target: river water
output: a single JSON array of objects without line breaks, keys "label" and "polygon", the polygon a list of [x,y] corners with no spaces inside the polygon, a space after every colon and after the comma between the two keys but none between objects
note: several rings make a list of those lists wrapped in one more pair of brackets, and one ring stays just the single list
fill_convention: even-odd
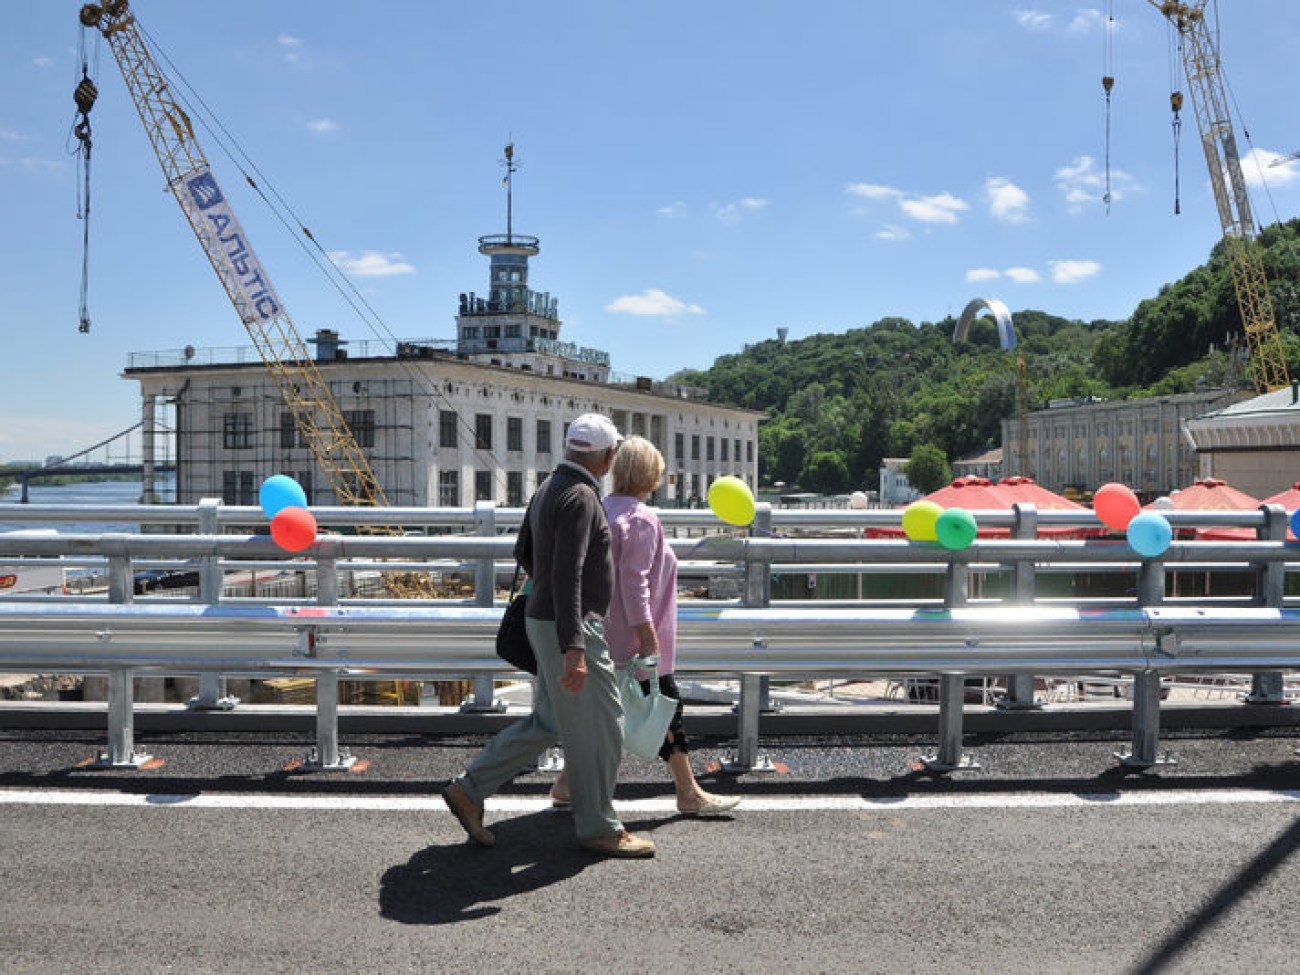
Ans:
[{"label": "river water", "polygon": [[[29,489],[30,504],[110,505],[137,504],[143,491],[142,480],[99,481],[59,485],[32,483]],[[132,524],[64,523],[12,521],[8,511],[21,508],[19,487],[15,485],[0,495],[0,532],[24,529],[43,529],[50,528],[69,533],[137,532],[139,526]],[[169,478],[156,481],[155,491],[162,499],[169,500],[175,497],[175,480]]]}]

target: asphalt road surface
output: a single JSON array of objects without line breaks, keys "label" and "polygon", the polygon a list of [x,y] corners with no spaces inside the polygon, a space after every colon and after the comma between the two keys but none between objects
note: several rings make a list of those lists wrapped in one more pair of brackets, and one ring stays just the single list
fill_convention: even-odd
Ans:
[{"label": "asphalt road surface", "polygon": [[[1006,735],[967,739],[981,769],[935,779],[910,766],[928,742],[910,738],[782,739],[763,743],[777,770],[734,777],[717,770],[700,776],[708,788],[745,798],[731,819],[701,822],[676,816],[663,770],[631,758],[624,765],[618,804],[628,826],[660,844],[651,861],[599,861],[576,849],[568,814],[551,810],[544,798],[550,774],[526,773],[489,805],[488,820],[499,840],[492,851],[469,846],[434,789],[468,760],[483,739],[372,735],[345,742],[364,766],[357,771],[303,774],[292,769],[311,741],[291,734],[136,736],[163,764],[147,770],[93,772],[77,767],[102,744],[94,733],[0,731],[0,970],[7,972],[739,972],[1293,972],[1300,968],[1296,897],[1300,889],[1300,769],[1295,732],[1185,732],[1162,740],[1179,762],[1136,775],[1113,766],[1110,753],[1126,745],[1125,735]],[[725,757],[727,742],[705,741],[694,759],[700,771]]]}]

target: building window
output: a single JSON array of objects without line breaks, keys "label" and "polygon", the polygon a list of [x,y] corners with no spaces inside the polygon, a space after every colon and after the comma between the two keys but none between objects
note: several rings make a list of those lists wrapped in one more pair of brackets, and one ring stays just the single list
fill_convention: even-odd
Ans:
[{"label": "building window", "polygon": [[523,421],[521,417],[507,417],[507,451],[520,452],[523,450],[523,432],[522,434]]},{"label": "building window", "polygon": [[692,435],[691,442],[691,459],[697,461],[700,459],[700,436],[698,435]]},{"label": "building window", "polygon": [[375,444],[375,423],[373,410],[360,410],[358,411],[345,411],[342,416],[358,447],[365,448],[373,448]]},{"label": "building window", "polygon": [[253,415],[249,413],[228,413],[223,415],[223,447],[227,449],[251,449],[254,445],[253,440],[254,436]]},{"label": "building window", "polygon": [[735,462],[739,463],[741,460],[741,441],[738,439],[734,439],[734,450],[733,454]]},{"label": "building window", "polygon": [[313,502],[313,485],[312,470],[297,471],[297,479],[304,492],[306,498],[309,505]]},{"label": "building window", "polygon": [[725,463],[729,461],[729,440],[726,438],[722,438],[720,442],[720,460]]},{"label": "building window", "polygon": [[257,503],[253,485],[254,478],[252,471],[245,471],[225,470],[223,474],[223,483],[222,500],[224,504],[244,506],[249,506]]},{"label": "building window", "polygon": [[507,505],[514,507],[522,507],[524,502],[523,495],[523,473],[518,471],[508,471],[507,476]]},{"label": "building window", "polygon": [[752,463],[754,460],[754,442],[750,440],[745,443],[747,444],[746,451],[746,459],[748,463]]},{"label": "building window", "polygon": [[676,433],[674,439],[674,460],[679,462],[683,460],[685,456],[684,443],[684,435],[681,433]]},{"label": "building window", "polygon": [[439,446],[443,448],[457,448],[457,414],[453,411],[441,410],[439,414]]},{"label": "building window", "polygon": [[439,479],[439,505],[447,507],[460,507],[460,496],[458,470],[445,470],[440,472]]},{"label": "building window", "polygon": [[552,451],[551,421],[544,419],[538,419],[536,425],[537,443],[536,452],[539,454],[545,454],[549,455]]},{"label": "building window", "polygon": [[706,438],[706,461],[711,462],[715,460],[715,442],[714,437],[710,436]]},{"label": "building window", "polygon": [[305,442],[298,430],[296,422],[292,413],[286,410],[280,413],[280,448],[287,449],[305,446]]},{"label": "building window", "polygon": [[475,437],[477,449],[492,450],[492,416],[488,414],[475,414]]},{"label": "building window", "polygon": [[478,470],[475,473],[475,501],[488,501],[492,500],[492,475],[490,471]]}]

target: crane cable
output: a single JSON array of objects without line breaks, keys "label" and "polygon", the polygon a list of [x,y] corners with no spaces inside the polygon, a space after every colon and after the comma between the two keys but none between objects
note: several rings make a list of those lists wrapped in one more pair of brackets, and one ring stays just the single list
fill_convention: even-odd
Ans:
[{"label": "crane cable", "polygon": [[78,168],[82,177],[78,184],[77,217],[83,224],[83,246],[79,306],[79,333],[89,333],[90,325],[87,300],[88,293],[91,166],[92,138],[90,115],[98,94],[97,88],[91,77],[85,51],[84,38],[79,42],[81,69],[81,77],[74,90],[74,101],[78,109],[72,131],[76,144],[73,153],[78,159]]},{"label": "crane cable", "polygon": [[[1181,214],[1180,198],[1180,140],[1182,123],[1180,114],[1183,103],[1183,93],[1177,88],[1175,80],[1178,65],[1185,63],[1185,39],[1181,31],[1177,30],[1171,20],[1168,24],[1169,35],[1168,62],[1172,122],[1174,174],[1174,215]],[[1174,38],[1175,32],[1177,36],[1176,44]]]},{"label": "crane cable", "polygon": [[1111,94],[1114,84],[1114,68],[1113,35],[1114,31],[1113,0],[1107,0],[1107,20],[1103,35],[1103,70],[1102,83],[1105,96],[1105,190],[1102,198],[1107,216],[1110,212],[1111,194],[1110,152],[1111,132]]}]

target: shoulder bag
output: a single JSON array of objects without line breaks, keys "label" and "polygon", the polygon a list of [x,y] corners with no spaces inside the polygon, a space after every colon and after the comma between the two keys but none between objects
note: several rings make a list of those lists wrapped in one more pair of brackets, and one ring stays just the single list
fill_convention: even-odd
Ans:
[{"label": "shoulder bag", "polygon": [[496,652],[499,657],[517,669],[535,675],[538,669],[535,655],[527,636],[525,620],[527,593],[523,591],[516,592],[521,567],[517,564],[511,588],[511,593],[496,636]]}]

